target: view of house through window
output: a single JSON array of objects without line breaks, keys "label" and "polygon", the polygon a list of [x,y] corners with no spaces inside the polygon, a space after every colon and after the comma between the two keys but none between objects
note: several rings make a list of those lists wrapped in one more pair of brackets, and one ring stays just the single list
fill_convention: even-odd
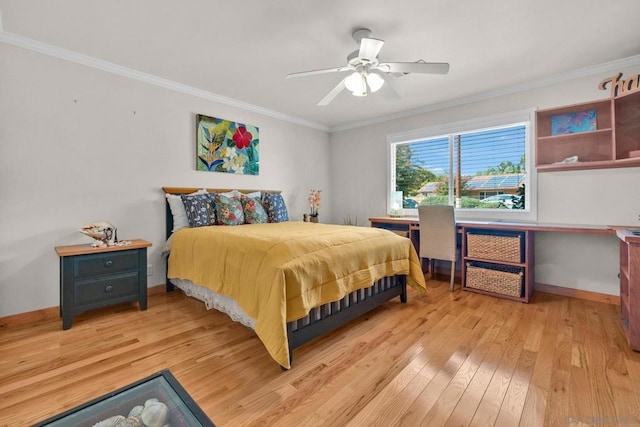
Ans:
[{"label": "view of house through window", "polygon": [[519,123],[507,126],[453,134],[409,142],[398,142],[391,145],[393,159],[392,188],[403,194],[403,209],[410,209],[426,204],[451,204],[464,209],[525,209],[525,193],[527,178],[526,146],[528,131],[528,123]]}]

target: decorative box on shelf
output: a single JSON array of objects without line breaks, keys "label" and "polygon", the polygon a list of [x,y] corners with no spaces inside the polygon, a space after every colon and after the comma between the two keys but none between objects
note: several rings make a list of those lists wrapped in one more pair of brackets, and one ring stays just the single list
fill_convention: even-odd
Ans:
[{"label": "decorative box on shelf", "polygon": [[505,295],[517,298],[524,298],[523,274],[524,268],[520,267],[474,261],[466,263],[466,278],[465,285],[466,287],[485,291],[501,295]]},{"label": "decorative box on shelf", "polygon": [[522,256],[521,244],[522,236],[520,233],[512,235],[498,235],[469,232],[466,234],[467,240],[467,256],[471,257],[499,261],[503,261],[515,263],[520,263]]}]

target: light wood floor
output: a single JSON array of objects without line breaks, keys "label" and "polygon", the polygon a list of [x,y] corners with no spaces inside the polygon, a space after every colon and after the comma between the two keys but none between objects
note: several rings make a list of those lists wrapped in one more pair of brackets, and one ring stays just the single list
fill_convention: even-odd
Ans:
[{"label": "light wood floor", "polygon": [[167,367],[218,426],[334,426],[453,425],[457,426],[640,425],[640,355],[629,350],[617,321],[619,307],[538,292],[528,305],[461,291],[448,292],[448,283],[429,281],[426,296],[410,292],[408,305],[393,301],[365,317],[295,351],[293,370],[283,373],[253,333],[219,313],[205,310],[204,305],[177,292],[151,295],[147,312],[139,311],[135,303],[76,316],[72,329],[63,332],[58,318],[0,329],[0,425],[28,425],[120,387]]}]

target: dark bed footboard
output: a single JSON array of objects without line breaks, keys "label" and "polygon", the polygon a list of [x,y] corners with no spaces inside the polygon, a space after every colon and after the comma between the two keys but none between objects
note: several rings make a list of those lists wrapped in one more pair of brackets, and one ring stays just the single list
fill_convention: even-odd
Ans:
[{"label": "dark bed footboard", "polygon": [[311,310],[309,314],[303,318],[287,323],[287,331],[290,362],[292,362],[294,349],[317,337],[321,336],[376,308],[394,297],[399,296],[402,303],[406,303],[406,275],[396,275],[383,278],[377,281],[370,287],[354,291],[340,300],[326,304]]}]

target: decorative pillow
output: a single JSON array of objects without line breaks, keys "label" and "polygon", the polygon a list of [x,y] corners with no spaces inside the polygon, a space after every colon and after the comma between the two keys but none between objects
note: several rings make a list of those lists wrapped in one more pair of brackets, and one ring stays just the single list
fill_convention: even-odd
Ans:
[{"label": "decorative pillow", "polygon": [[244,197],[259,198],[261,197],[261,192],[257,191],[249,193],[243,193],[240,191],[236,189],[230,191],[219,193],[221,192],[214,193],[216,194],[220,194],[229,198],[239,199],[240,200],[244,195]]},{"label": "decorative pillow", "polygon": [[238,225],[243,224],[245,220],[241,201],[239,199],[227,197],[221,194],[217,193],[215,195],[215,208],[217,219],[217,223],[220,225]]},{"label": "decorative pillow", "polygon": [[284,222],[289,220],[287,209],[283,198],[281,194],[277,193],[265,193],[263,197],[263,206],[267,212],[268,218],[268,222],[273,223]]},{"label": "decorative pillow", "polygon": [[260,201],[259,192],[257,197],[248,197],[247,195],[243,195],[241,200],[245,219],[245,223],[249,224],[266,223],[267,221],[267,214],[264,209]]},{"label": "decorative pillow", "polygon": [[232,191],[221,193],[217,192],[213,194],[219,194],[229,198],[240,199],[242,194],[240,191],[236,190],[230,190]]},{"label": "decorative pillow", "polygon": [[[172,233],[182,228],[189,227],[189,222],[182,199],[181,195],[178,195],[166,193],[165,195],[169,205],[173,218],[173,228]],[[201,189],[193,193],[190,193],[190,195],[202,194],[207,194],[207,189]]]},{"label": "decorative pillow", "polygon": [[243,197],[254,198],[256,198],[261,199],[262,195],[260,191],[257,191],[249,193],[243,194],[242,195]]},{"label": "decorative pillow", "polygon": [[212,195],[207,193],[208,194],[186,195],[181,195],[185,209],[189,224],[192,227],[199,227],[212,225],[216,225],[216,220],[214,204],[214,199]]}]

